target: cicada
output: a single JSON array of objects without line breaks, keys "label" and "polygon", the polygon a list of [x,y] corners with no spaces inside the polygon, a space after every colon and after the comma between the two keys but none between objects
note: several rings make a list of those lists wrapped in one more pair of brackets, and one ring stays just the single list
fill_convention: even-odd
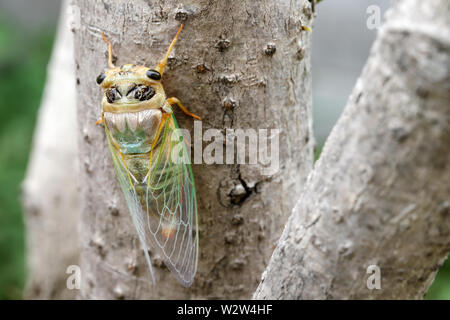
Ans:
[{"label": "cicada", "polygon": [[153,283],[155,279],[149,254],[150,248],[160,255],[166,265],[177,278],[182,285],[189,287],[192,283],[197,270],[198,256],[198,226],[196,190],[192,170],[189,163],[187,147],[172,111],[172,106],[176,105],[187,115],[200,119],[185,108],[176,97],[167,98],[161,80],[170,53],[182,29],[181,24],[164,57],[154,69],[141,65],[127,64],[117,67],[113,64],[112,45],[102,32],[102,36],[108,47],[108,69],[97,77],[96,81],[105,90],[101,102],[102,114],[97,123],[104,126],[113,164],[148,264]]}]

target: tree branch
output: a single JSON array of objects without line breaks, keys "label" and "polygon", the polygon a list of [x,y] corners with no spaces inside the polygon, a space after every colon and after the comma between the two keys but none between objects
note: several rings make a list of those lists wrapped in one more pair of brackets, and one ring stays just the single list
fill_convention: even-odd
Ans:
[{"label": "tree branch", "polygon": [[[345,110],[325,145],[323,153],[307,182],[305,190],[293,211],[261,282],[254,295],[254,299],[374,299],[422,298],[450,249],[450,107],[450,5],[447,0],[433,1],[409,0],[397,2],[387,15],[387,22],[381,29],[370,56]],[[368,276],[366,270],[369,265],[377,265],[381,270],[381,290],[369,290],[366,283]]]},{"label": "tree branch", "polygon": [[26,297],[36,299],[67,299],[75,297],[76,292],[68,290],[66,286],[66,270],[69,265],[77,264],[80,250],[78,228],[79,224],[80,208],[78,192],[77,165],[76,119],[75,98],[75,69],[73,59],[73,36],[70,30],[66,13],[67,5],[65,0],[61,10],[58,32],[55,42],[51,60],[48,67],[48,77],[35,131],[33,145],[26,176],[23,186],[23,201],[27,234],[27,252],[28,274]]}]

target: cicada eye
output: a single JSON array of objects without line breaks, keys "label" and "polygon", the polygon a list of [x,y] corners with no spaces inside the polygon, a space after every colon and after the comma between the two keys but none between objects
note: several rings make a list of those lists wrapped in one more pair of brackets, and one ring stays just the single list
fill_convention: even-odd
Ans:
[{"label": "cicada eye", "polygon": [[97,84],[99,84],[100,85],[106,77],[106,74],[105,73],[101,73],[96,79]]},{"label": "cicada eye", "polygon": [[151,79],[155,80],[159,80],[161,79],[161,75],[158,71],[154,70],[151,69],[146,72],[146,75]]},{"label": "cicada eye", "polygon": [[117,89],[118,88],[113,87],[111,88],[106,90],[105,93],[107,100],[109,103],[113,103],[114,101],[119,99],[122,97],[120,93]]}]

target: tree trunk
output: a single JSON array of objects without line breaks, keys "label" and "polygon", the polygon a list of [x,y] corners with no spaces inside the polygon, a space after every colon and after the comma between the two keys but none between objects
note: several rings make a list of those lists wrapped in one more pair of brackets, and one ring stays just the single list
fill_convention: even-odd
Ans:
[{"label": "tree trunk", "polygon": [[[81,298],[156,298],[249,298],[255,289],[290,212],[312,166],[310,47],[310,34],[302,29],[302,25],[310,25],[312,17],[311,4],[307,0],[221,1],[160,1],[98,1],[76,0],[75,5],[81,11],[79,26],[75,31],[75,54],[77,74],[78,112],[78,131],[82,208],[82,277]],[[95,82],[96,76],[106,68],[106,47],[101,37],[102,30],[112,42],[117,65],[130,63],[154,66],[161,59],[181,22],[185,25],[172,54],[163,81],[167,96],[177,96],[190,111],[202,117],[203,130],[215,128],[224,134],[226,129],[244,128],[263,129],[280,129],[280,134],[271,136],[272,147],[279,140],[280,171],[265,176],[263,165],[236,164],[218,165],[194,164],[193,169],[198,191],[200,247],[198,272],[192,288],[181,287],[156,256],[152,256],[158,285],[152,286],[143,254],[112,166],[103,129],[94,125],[101,112],[100,103],[102,92]],[[193,120],[176,111],[180,127],[192,130]],[[223,141],[216,139],[215,144],[223,146]]]},{"label": "tree trunk", "polygon": [[77,186],[77,155],[75,87],[73,47],[73,38],[66,16],[66,5],[62,5],[59,28],[48,70],[48,77],[35,131],[33,146],[23,187],[24,220],[26,224],[28,277],[25,297],[35,299],[64,299],[75,298],[76,291],[68,290],[66,283],[68,275],[66,271],[68,266],[77,264],[80,250],[78,229],[80,207]]},{"label": "tree trunk", "polygon": [[[397,2],[387,15],[387,22],[381,29],[366,65],[342,116],[333,130],[299,201],[293,211],[254,298],[259,299],[336,299],[351,298],[413,299],[422,298],[450,249],[450,107],[450,3],[445,0],[435,1],[406,0]],[[374,270],[370,265],[379,266],[381,273],[381,289],[368,290],[368,278]]]}]

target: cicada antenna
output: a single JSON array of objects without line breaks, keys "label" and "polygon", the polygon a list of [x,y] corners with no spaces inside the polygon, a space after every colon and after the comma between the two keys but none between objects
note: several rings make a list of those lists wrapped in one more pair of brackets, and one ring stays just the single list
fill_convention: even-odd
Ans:
[{"label": "cicada antenna", "polygon": [[106,43],[108,47],[108,65],[110,69],[116,68],[115,67],[115,65],[113,63],[113,58],[112,45],[110,41],[108,40],[103,31],[102,32],[102,37],[103,39]]},{"label": "cicada antenna", "polygon": [[183,27],[183,24],[181,24],[177,32],[168,49],[166,54],[163,59],[159,62],[156,68],[156,72],[157,71],[162,75],[168,59],[170,53],[175,44],[180,33]]}]

